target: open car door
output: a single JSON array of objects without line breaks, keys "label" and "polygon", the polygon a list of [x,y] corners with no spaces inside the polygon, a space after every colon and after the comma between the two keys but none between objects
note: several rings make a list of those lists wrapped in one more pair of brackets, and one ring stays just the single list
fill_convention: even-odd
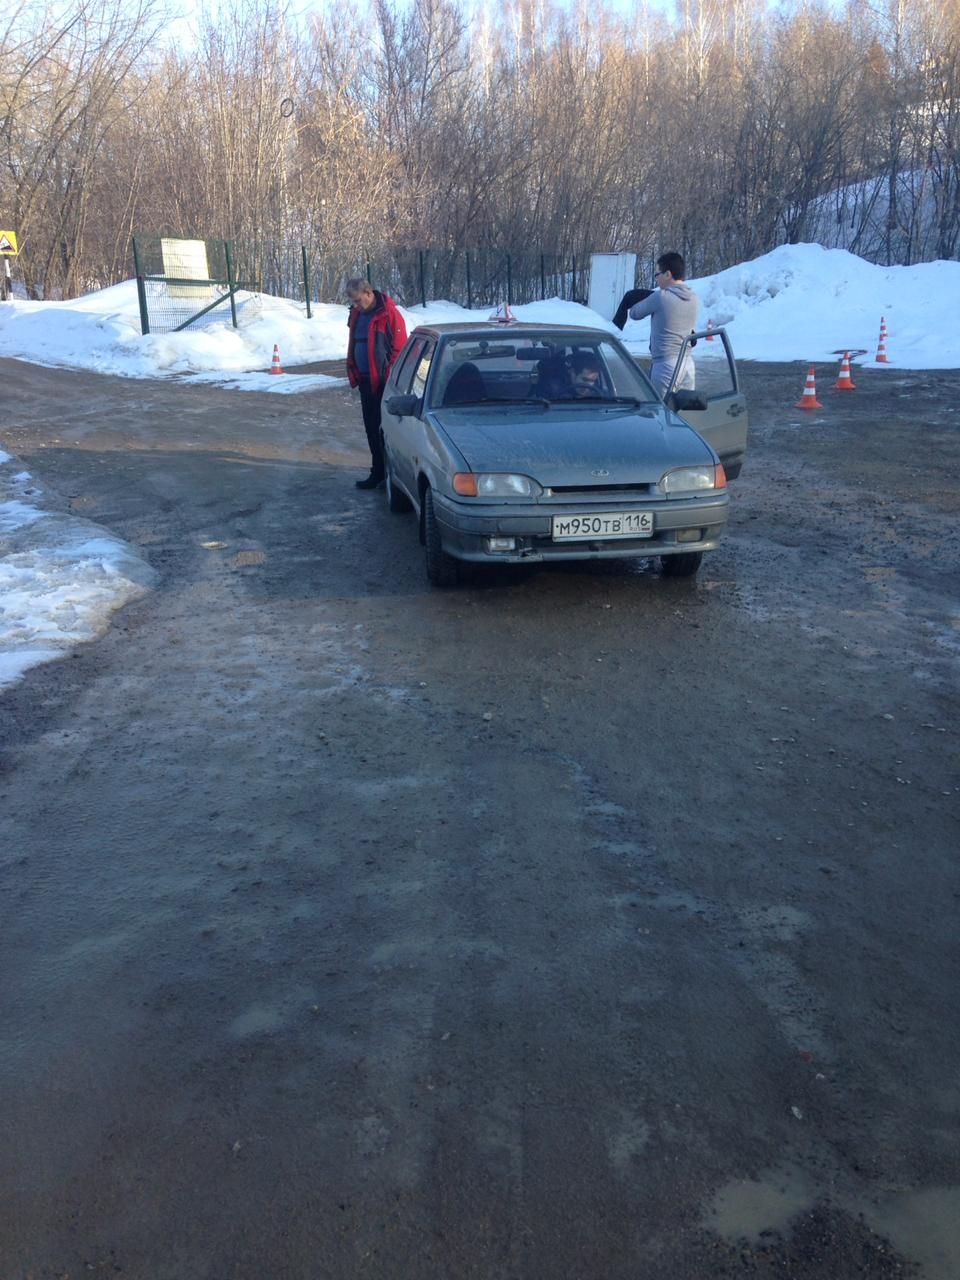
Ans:
[{"label": "open car door", "polygon": [[[713,447],[722,462],[728,479],[734,479],[740,474],[747,446],[748,416],[745,397],[739,388],[738,376],[731,345],[724,329],[698,331],[685,339],[664,398],[665,403],[682,417]],[[674,390],[675,384],[684,359],[695,341],[699,343],[697,355],[705,350],[710,352],[709,357],[696,360],[696,390]]]}]

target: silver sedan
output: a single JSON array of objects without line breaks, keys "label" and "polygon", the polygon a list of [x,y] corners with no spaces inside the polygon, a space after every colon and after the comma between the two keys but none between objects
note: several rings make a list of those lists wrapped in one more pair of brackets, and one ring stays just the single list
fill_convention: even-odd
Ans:
[{"label": "silver sedan", "polygon": [[391,511],[416,511],[429,581],[438,586],[454,585],[461,561],[517,563],[659,556],[663,573],[678,576],[696,574],[704,553],[716,548],[728,516],[727,480],[738,475],[746,448],[747,416],[729,341],[723,329],[712,333],[718,355],[701,363],[701,391],[668,391],[663,401],[622,343],[606,331],[562,326],[476,322],[417,327],[396,363],[384,395],[383,432],[387,496]]}]

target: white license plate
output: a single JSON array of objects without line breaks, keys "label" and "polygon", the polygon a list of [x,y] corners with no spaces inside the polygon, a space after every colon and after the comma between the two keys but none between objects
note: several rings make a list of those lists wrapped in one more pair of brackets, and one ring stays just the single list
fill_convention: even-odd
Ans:
[{"label": "white license plate", "polygon": [[556,515],[552,517],[552,537],[554,541],[632,538],[652,537],[654,530],[654,513],[647,511],[628,512],[606,512],[591,514]]}]

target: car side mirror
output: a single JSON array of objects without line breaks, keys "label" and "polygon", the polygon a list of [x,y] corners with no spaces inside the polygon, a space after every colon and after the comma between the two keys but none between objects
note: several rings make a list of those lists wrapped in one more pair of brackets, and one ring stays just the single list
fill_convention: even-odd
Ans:
[{"label": "car side mirror", "polygon": [[412,394],[390,396],[386,403],[387,410],[391,415],[401,418],[408,416],[414,416],[419,417],[422,405],[421,399]]},{"label": "car side mirror", "polygon": [[686,411],[701,411],[709,408],[706,401],[697,391],[678,389],[668,395],[665,402],[668,408],[679,413]]}]

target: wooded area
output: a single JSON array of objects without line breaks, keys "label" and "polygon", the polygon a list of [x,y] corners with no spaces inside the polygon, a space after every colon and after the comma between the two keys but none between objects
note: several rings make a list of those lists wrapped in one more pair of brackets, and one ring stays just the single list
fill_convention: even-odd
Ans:
[{"label": "wooded area", "polygon": [[89,0],[74,7],[34,0],[8,12],[0,38],[0,224],[19,232],[23,278],[31,297],[69,297],[131,276],[131,235],[137,231],[236,240],[252,269],[302,243],[310,251],[320,297],[336,296],[345,268],[421,248],[587,256],[591,250],[633,249],[646,264],[664,247],[684,251],[693,275],[711,272],[787,243],[816,238],[888,264],[955,257],[960,238],[960,7],[956,0],[856,0],[842,13],[807,3],[770,13],[759,0],[681,0],[670,21],[640,5],[628,20],[593,4],[564,9],[548,0],[506,0],[500,9],[441,0],[371,0],[370,5],[328,4],[306,23],[264,0],[225,0],[190,39],[170,27],[156,0]]}]

